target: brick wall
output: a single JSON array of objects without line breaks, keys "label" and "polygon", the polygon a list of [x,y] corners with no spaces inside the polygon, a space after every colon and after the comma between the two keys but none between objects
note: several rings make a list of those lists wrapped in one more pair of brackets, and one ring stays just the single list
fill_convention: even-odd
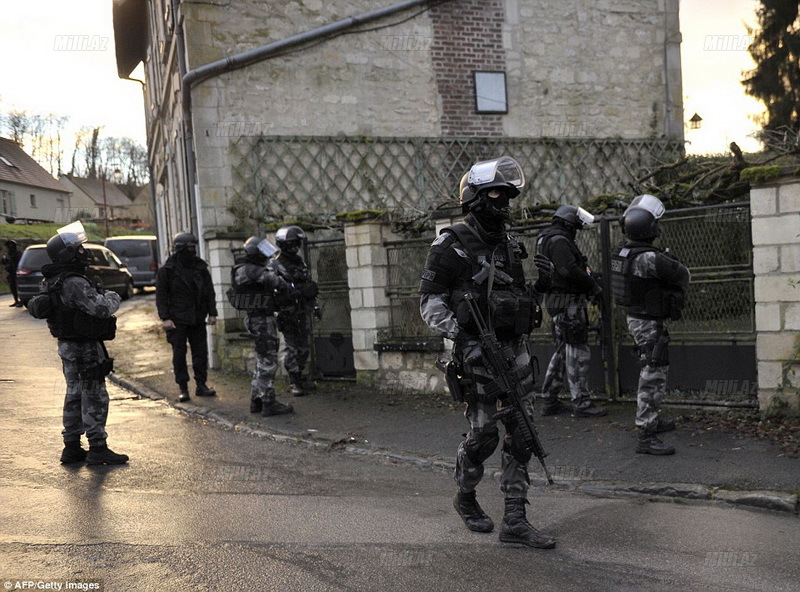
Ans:
[{"label": "brick wall", "polygon": [[505,71],[506,67],[502,36],[505,19],[503,0],[464,0],[460,2],[445,3],[431,10],[433,37],[430,50],[437,88],[441,99],[441,127],[443,136],[480,135],[493,136],[502,135],[502,115],[484,114],[475,113],[475,94],[472,74],[473,70]]}]

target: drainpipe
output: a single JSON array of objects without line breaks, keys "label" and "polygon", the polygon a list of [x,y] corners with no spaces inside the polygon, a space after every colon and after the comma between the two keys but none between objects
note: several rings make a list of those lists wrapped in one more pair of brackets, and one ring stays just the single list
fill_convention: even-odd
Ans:
[{"label": "drainpipe", "polygon": [[[186,99],[184,94],[183,102],[184,102],[182,129],[184,148],[185,169],[187,176],[186,181],[188,194],[191,225],[191,230],[198,238],[203,239],[200,235],[201,225],[198,219],[198,197],[196,193],[196,167],[191,116],[191,110],[185,107]],[[185,45],[182,14],[179,15],[179,8],[180,0],[170,0],[176,40],[179,75],[183,79],[187,72]],[[205,257],[204,248],[204,242],[200,239],[199,244],[201,257]],[[182,94],[190,90],[182,83]]]},{"label": "drainpipe", "polygon": [[[200,239],[202,222],[199,218],[200,210],[196,188],[196,163],[193,145],[193,129],[191,99],[191,90],[197,84],[226,72],[230,72],[267,59],[290,48],[325,38],[358,26],[419,6],[431,3],[433,0],[408,0],[386,7],[337,21],[239,54],[218,60],[187,72],[185,60],[185,47],[182,22],[178,21],[177,5],[180,0],[171,0],[173,8],[173,16],[176,20],[176,30],[181,80],[183,130],[192,220],[193,227]],[[216,366],[216,357],[211,333],[208,333],[208,342],[211,368]],[[440,0],[436,3],[448,2],[452,0]],[[199,245],[205,245],[201,239]]]},{"label": "drainpipe", "polygon": [[[153,234],[158,235],[158,217],[156,196],[155,183],[153,176],[153,169],[149,157],[150,155],[148,151],[148,162],[147,164],[149,180],[150,198],[153,216]],[[146,106],[146,85],[145,81],[127,76],[123,79],[140,83],[141,86],[145,104]],[[161,249],[159,245],[159,241],[156,241],[156,260],[160,263]],[[145,123],[147,127],[147,120]]]},{"label": "drainpipe", "polygon": [[[375,21],[409,9],[427,4],[440,4],[452,0],[440,0],[436,2],[429,0],[407,0],[398,3],[334,22],[239,54],[221,59],[187,72],[186,66],[182,23],[176,22],[176,29],[182,86],[181,90],[184,127],[184,137],[193,225],[199,234],[200,230],[198,223],[199,204],[195,186],[196,172],[196,165],[193,147],[193,126],[191,108],[191,90],[195,85],[224,73],[236,70],[270,58],[288,49],[338,34],[354,27]],[[177,19],[177,4],[179,0],[171,0],[173,5],[173,15]]]}]

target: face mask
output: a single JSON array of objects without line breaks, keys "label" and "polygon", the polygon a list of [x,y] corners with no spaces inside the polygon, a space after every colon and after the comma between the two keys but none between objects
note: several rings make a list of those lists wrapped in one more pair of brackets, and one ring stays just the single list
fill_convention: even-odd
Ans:
[{"label": "face mask", "polygon": [[178,260],[185,265],[187,265],[193,262],[195,258],[195,252],[193,249],[185,248],[177,253]]},{"label": "face mask", "polygon": [[75,262],[86,267],[88,267],[90,263],[89,256],[88,252],[81,246],[76,252],[74,259]]}]

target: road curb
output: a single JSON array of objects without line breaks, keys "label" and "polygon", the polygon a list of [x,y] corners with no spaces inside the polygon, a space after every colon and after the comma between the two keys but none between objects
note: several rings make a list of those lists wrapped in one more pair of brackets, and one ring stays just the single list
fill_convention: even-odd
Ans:
[{"label": "road curb", "polygon": [[[200,417],[241,433],[278,442],[293,444],[325,451],[332,451],[358,458],[369,458],[392,464],[399,464],[451,473],[455,468],[455,463],[439,457],[426,457],[367,445],[355,438],[340,440],[282,432],[233,421],[217,412],[191,402],[179,403],[171,401],[168,396],[140,384],[134,380],[115,372],[108,377],[111,382],[144,398],[162,402],[188,415]],[[800,513],[800,497],[797,493],[761,490],[736,490],[691,483],[629,483],[566,478],[557,480],[552,487],[600,497],[643,497],[656,501],[702,501],[728,504],[739,507],[752,508],[796,514]],[[533,473],[530,484],[544,488],[548,486],[545,480]],[[497,469],[486,473],[489,478],[499,483],[502,472]]]}]

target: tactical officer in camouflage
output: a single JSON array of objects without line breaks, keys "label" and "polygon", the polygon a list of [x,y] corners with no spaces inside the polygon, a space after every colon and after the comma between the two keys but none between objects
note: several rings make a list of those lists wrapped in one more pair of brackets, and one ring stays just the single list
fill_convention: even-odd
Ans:
[{"label": "tactical officer in camouflage", "polygon": [[636,427],[640,430],[636,453],[657,455],[669,455],[675,452],[674,447],[661,441],[656,434],[676,429],[674,420],[659,417],[659,410],[663,394],[666,390],[669,363],[668,354],[669,334],[666,321],[680,319],[685,300],[685,292],[690,280],[689,270],[676,257],[652,245],[659,234],[658,222],[665,210],[663,203],[654,196],[645,194],[635,198],[624,213],[621,221],[623,230],[628,240],[619,246],[612,255],[612,284],[616,303],[626,308],[628,329],[639,351],[640,372],[637,399]]},{"label": "tactical officer in camouflage", "polygon": [[[452,503],[467,527],[475,532],[491,532],[495,525],[483,510],[476,499],[476,487],[484,474],[484,463],[493,453],[500,441],[497,413],[508,405],[507,399],[495,386],[492,373],[483,358],[482,347],[468,311],[467,294],[473,296],[502,346],[511,348],[531,405],[535,397],[533,372],[527,336],[541,321],[540,294],[548,288],[552,265],[546,258],[537,255],[535,261],[540,277],[533,286],[526,284],[521,261],[527,256],[524,246],[507,234],[511,199],[517,197],[524,186],[524,176],[518,163],[509,156],[498,160],[476,163],[462,179],[460,193],[464,221],[443,230],[430,248],[420,284],[420,313],[427,325],[438,334],[454,341],[452,376],[448,373],[448,384],[455,399],[466,403],[465,415],[471,429],[458,449],[454,477],[459,489]],[[532,454],[519,442],[509,416],[502,448],[502,474],[500,486],[505,498],[505,512],[499,536],[501,541],[541,548],[554,548],[556,539],[530,526],[525,513],[529,483],[528,464]]]},{"label": "tactical officer in camouflage", "polygon": [[548,366],[542,386],[543,416],[569,411],[557,398],[564,385],[565,374],[571,397],[573,417],[599,417],[606,414],[606,409],[591,403],[588,390],[588,377],[590,358],[588,339],[588,324],[587,299],[597,303],[602,296],[602,289],[587,267],[587,260],[576,244],[577,231],[594,222],[594,216],[582,208],[572,205],[562,205],[555,212],[551,226],[543,231],[537,240],[537,252],[549,258],[554,266],[552,285],[545,298],[546,307],[553,321],[555,349]]},{"label": "tactical officer in camouflage", "polygon": [[279,250],[267,240],[256,237],[249,237],[243,245],[245,256],[234,265],[233,274],[234,297],[240,301],[235,305],[237,309],[247,311],[245,326],[255,342],[256,363],[251,384],[250,413],[261,413],[264,417],[292,413],[293,407],[277,401],[274,386],[274,381],[278,366],[278,356],[279,342],[274,314],[275,310],[275,291],[288,292],[289,285],[266,266],[268,261]]},{"label": "tactical officer in camouflage", "polygon": [[312,327],[311,322],[311,312],[316,319],[321,319],[321,312],[316,302],[318,291],[317,284],[311,278],[310,271],[300,252],[306,239],[304,231],[298,226],[280,227],[276,234],[276,244],[280,250],[279,254],[271,259],[269,267],[293,288],[277,298],[278,313],[277,320],[278,328],[284,337],[284,366],[289,376],[291,392],[293,396],[303,396],[307,391],[315,388],[313,382],[307,380],[303,375],[310,353]]},{"label": "tactical officer in camouflage", "polygon": [[[29,313],[38,318],[46,318],[51,334],[58,339],[58,352],[61,359],[67,387],[63,410],[63,432],[64,448],[60,461],[66,464],[86,461],[88,465],[123,464],[130,460],[127,455],[114,453],[107,445],[106,421],[109,409],[109,398],[105,384],[105,376],[111,372],[114,361],[109,357],[103,342],[114,338],[116,326],[114,314],[120,306],[120,295],[92,284],[85,274],[89,264],[88,255],[82,245],[87,239],[81,222],[75,222],[62,228],[48,240],[46,249],[52,263],[42,266],[43,279],[40,295],[30,300]],[[82,448],[80,438],[85,433],[89,443],[89,452]]]}]

